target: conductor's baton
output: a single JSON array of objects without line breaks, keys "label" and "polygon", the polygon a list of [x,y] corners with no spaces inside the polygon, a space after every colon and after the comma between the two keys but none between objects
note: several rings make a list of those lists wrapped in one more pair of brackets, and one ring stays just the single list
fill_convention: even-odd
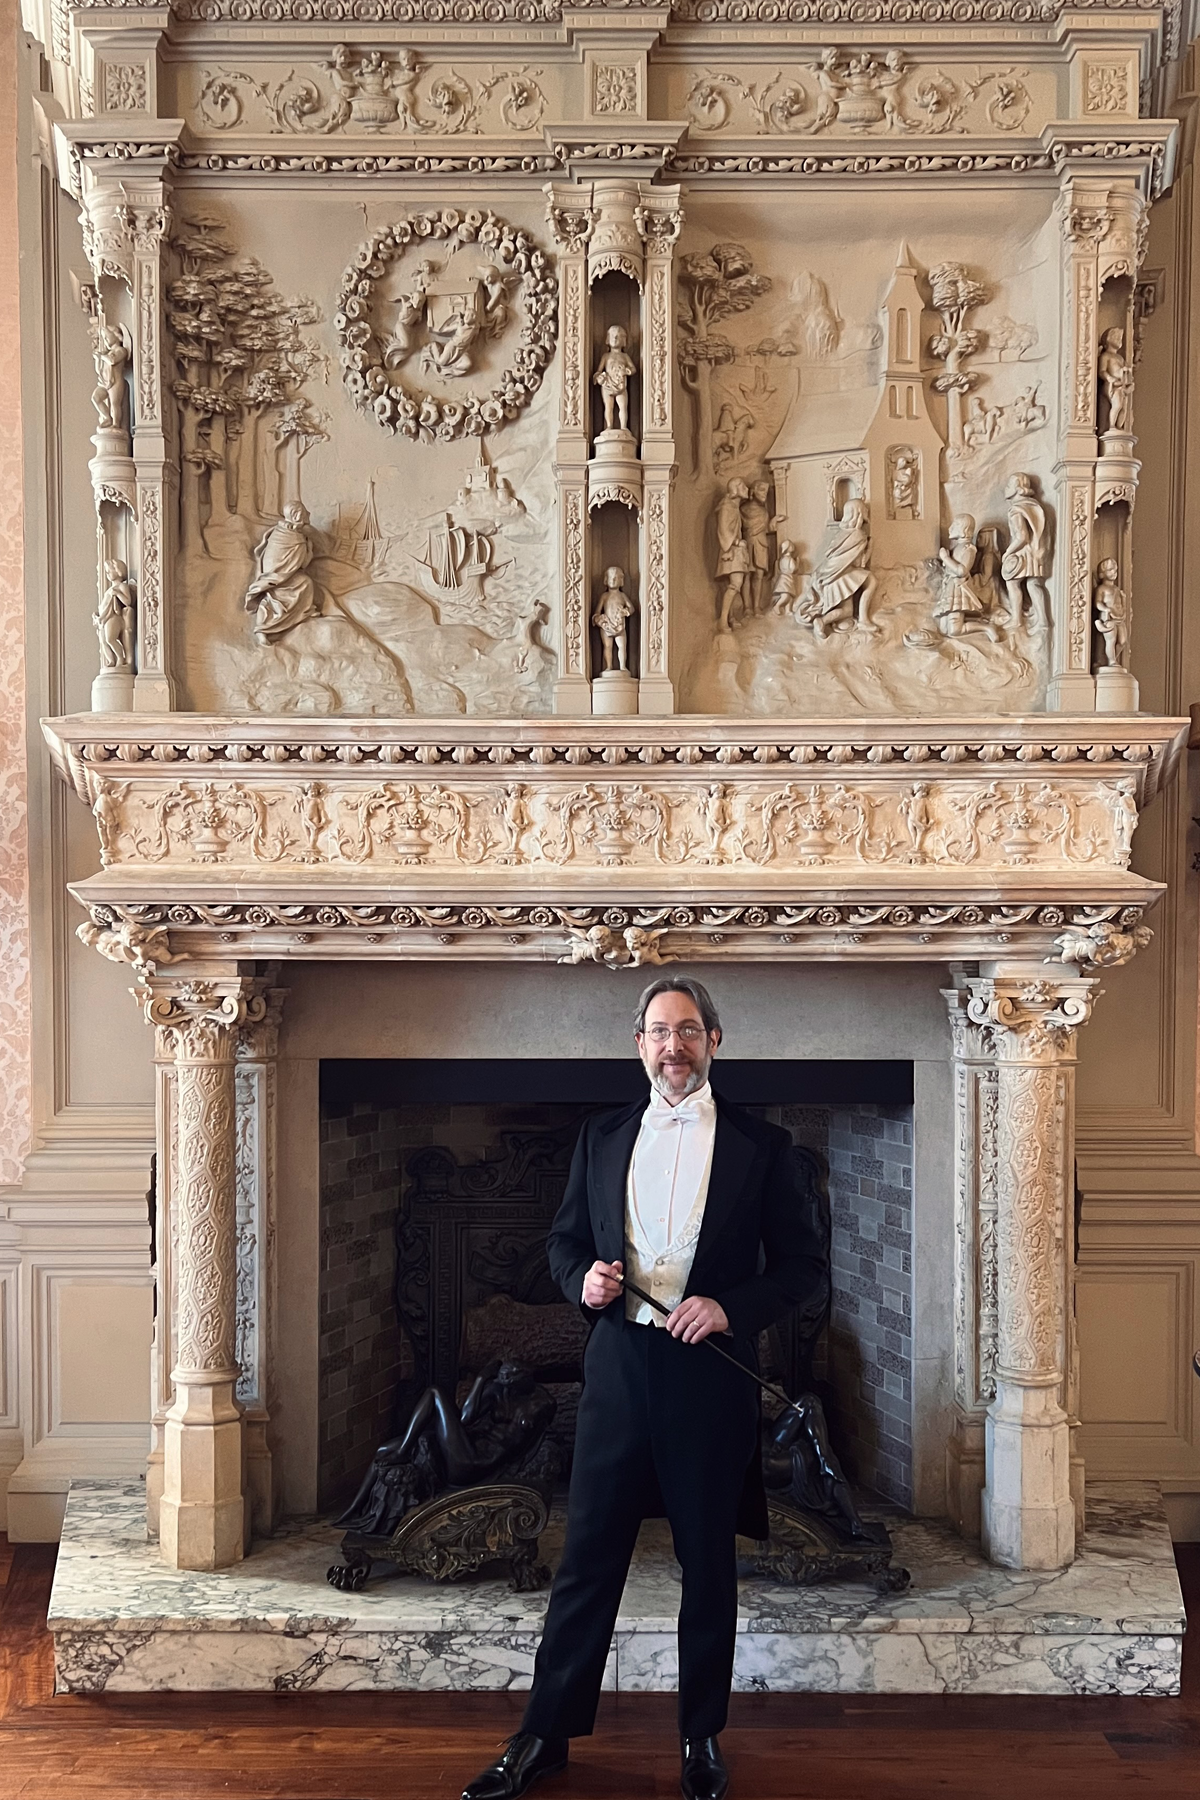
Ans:
[{"label": "conductor's baton", "polygon": [[[796,1405],[781,1387],[767,1380],[745,1365],[718,1344],[712,1334],[701,1341],[710,1346],[714,1351],[757,1383],[762,1390],[787,1408],[795,1410]],[[646,1304],[665,1317],[669,1316],[672,1310],[636,1285],[626,1277],[622,1277],[622,1284],[625,1291]]]}]

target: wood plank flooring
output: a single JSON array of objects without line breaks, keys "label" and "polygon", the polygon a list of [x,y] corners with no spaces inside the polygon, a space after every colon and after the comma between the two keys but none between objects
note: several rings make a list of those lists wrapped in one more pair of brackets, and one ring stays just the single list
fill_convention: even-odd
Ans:
[{"label": "wood plank flooring", "polygon": [[[0,1800],[435,1800],[452,1800],[520,1721],[521,1695],[173,1695],[53,1696],[52,1644],[44,1623],[55,1554],[52,1546],[7,1547],[0,1536]],[[724,1746],[732,1777],[731,1800],[1110,1800],[1200,1800],[1200,1629],[1195,1629],[1184,1658],[1184,1691],[1177,1700],[866,1696],[735,1696]],[[595,1737],[576,1744],[569,1773],[534,1788],[538,1800],[667,1800],[679,1792],[673,1696],[606,1696]],[[1200,1621],[1200,1545],[1178,1553],[1191,1617]]]}]

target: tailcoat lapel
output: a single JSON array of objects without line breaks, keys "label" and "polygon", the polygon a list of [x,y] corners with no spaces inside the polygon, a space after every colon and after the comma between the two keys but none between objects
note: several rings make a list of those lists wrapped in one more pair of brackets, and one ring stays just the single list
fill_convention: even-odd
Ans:
[{"label": "tailcoat lapel", "polygon": [[594,1236],[602,1260],[623,1260],[625,1252],[625,1214],[628,1171],[647,1101],[638,1101],[602,1127],[599,1136],[594,1204]]},{"label": "tailcoat lapel", "polygon": [[735,1124],[721,1096],[716,1096],[717,1114],[711,1169],[703,1220],[694,1258],[688,1292],[700,1291],[694,1286],[694,1280],[727,1221],[738,1205],[757,1154],[757,1145]]}]

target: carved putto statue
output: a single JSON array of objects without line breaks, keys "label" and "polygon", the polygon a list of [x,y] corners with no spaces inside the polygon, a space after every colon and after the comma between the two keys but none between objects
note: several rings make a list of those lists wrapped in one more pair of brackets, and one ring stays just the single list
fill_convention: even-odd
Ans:
[{"label": "carved putto statue", "polygon": [[636,364],[627,352],[628,337],[623,327],[614,325],[606,333],[606,347],[593,376],[593,383],[601,391],[605,431],[618,430],[627,434],[629,430],[629,382],[636,373]]},{"label": "carved putto statue", "polygon": [[[611,566],[605,571],[603,589],[598,599],[591,622],[599,629],[603,645],[604,673],[627,673],[629,668],[628,647],[628,621],[635,613],[635,604],[625,591],[625,573],[619,566]],[[614,655],[616,659],[616,667],[614,671]]]},{"label": "carved putto statue", "polygon": [[1127,669],[1130,632],[1130,607],[1128,594],[1119,584],[1119,568],[1116,559],[1105,558],[1098,565],[1094,596],[1096,626],[1104,645],[1105,665],[1110,668]]},{"label": "carved putto statue", "polygon": [[1015,630],[1021,626],[1026,600],[1029,607],[1029,628],[1038,635],[1050,629],[1049,599],[1046,579],[1050,571],[1052,551],[1045,508],[1037,497],[1034,479],[1029,473],[1016,472],[1007,483],[1009,542],[1001,563],[1001,574],[1006,589],[1010,627]]},{"label": "carved putto statue", "polygon": [[104,561],[104,587],[96,613],[91,615],[99,643],[102,670],[130,670],[133,663],[133,637],[135,610],[135,600],[125,561],[115,558]]},{"label": "carved putto statue", "polygon": [[130,351],[121,326],[107,324],[102,317],[97,318],[94,343],[94,359],[97,381],[92,394],[92,401],[101,431],[116,431],[129,434],[129,403],[126,376],[130,360]]},{"label": "carved putto statue", "polygon": [[1130,430],[1134,381],[1134,371],[1124,353],[1125,333],[1120,327],[1106,329],[1102,336],[1098,367],[1100,385],[1107,403],[1107,431],[1125,433]]},{"label": "carved putto statue", "polygon": [[871,537],[867,503],[860,499],[848,500],[830,548],[809,578],[806,589],[795,608],[796,616],[812,625],[816,637],[824,640],[832,629],[850,629],[857,622],[858,628],[873,633],[878,629],[870,618],[870,606],[877,582],[870,569]]},{"label": "carved putto statue", "polygon": [[255,550],[257,573],[245,594],[245,610],[255,613],[254,630],[257,642],[268,645],[320,610],[313,579],[305,572],[312,560],[313,552],[307,509],[297,501],[284,506],[282,519],[267,532]]}]

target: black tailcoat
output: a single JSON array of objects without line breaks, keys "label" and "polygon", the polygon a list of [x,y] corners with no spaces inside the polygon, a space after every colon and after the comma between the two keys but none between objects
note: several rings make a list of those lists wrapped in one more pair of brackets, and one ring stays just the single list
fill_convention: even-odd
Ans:
[{"label": "black tailcoat", "polygon": [[[790,1134],[715,1096],[717,1119],[704,1217],[685,1294],[716,1298],[728,1317],[731,1335],[717,1340],[749,1367],[757,1367],[755,1344],[759,1334],[799,1305],[811,1305],[827,1283],[826,1255],[811,1204],[799,1187]],[[624,1295],[599,1312],[582,1306],[582,1280],[595,1261],[625,1261],[626,1178],[647,1100],[591,1117],[580,1134],[562,1203],[546,1241],[550,1268],[563,1291],[595,1323],[587,1361],[602,1355],[607,1334],[626,1330]],[[696,1405],[709,1390],[715,1408],[732,1402],[729,1383],[746,1390],[735,1406],[757,1408],[758,1387],[723,1364],[721,1358],[702,1345],[678,1347],[684,1353],[670,1362],[679,1388],[664,1395],[656,1423],[656,1453],[671,1459],[675,1433],[695,1429]],[[745,1470],[737,1527],[746,1536],[764,1539],[769,1532],[758,1450]],[[718,1413],[706,1427],[719,1435],[723,1423]],[[731,1444],[745,1440],[730,1419]]]}]

